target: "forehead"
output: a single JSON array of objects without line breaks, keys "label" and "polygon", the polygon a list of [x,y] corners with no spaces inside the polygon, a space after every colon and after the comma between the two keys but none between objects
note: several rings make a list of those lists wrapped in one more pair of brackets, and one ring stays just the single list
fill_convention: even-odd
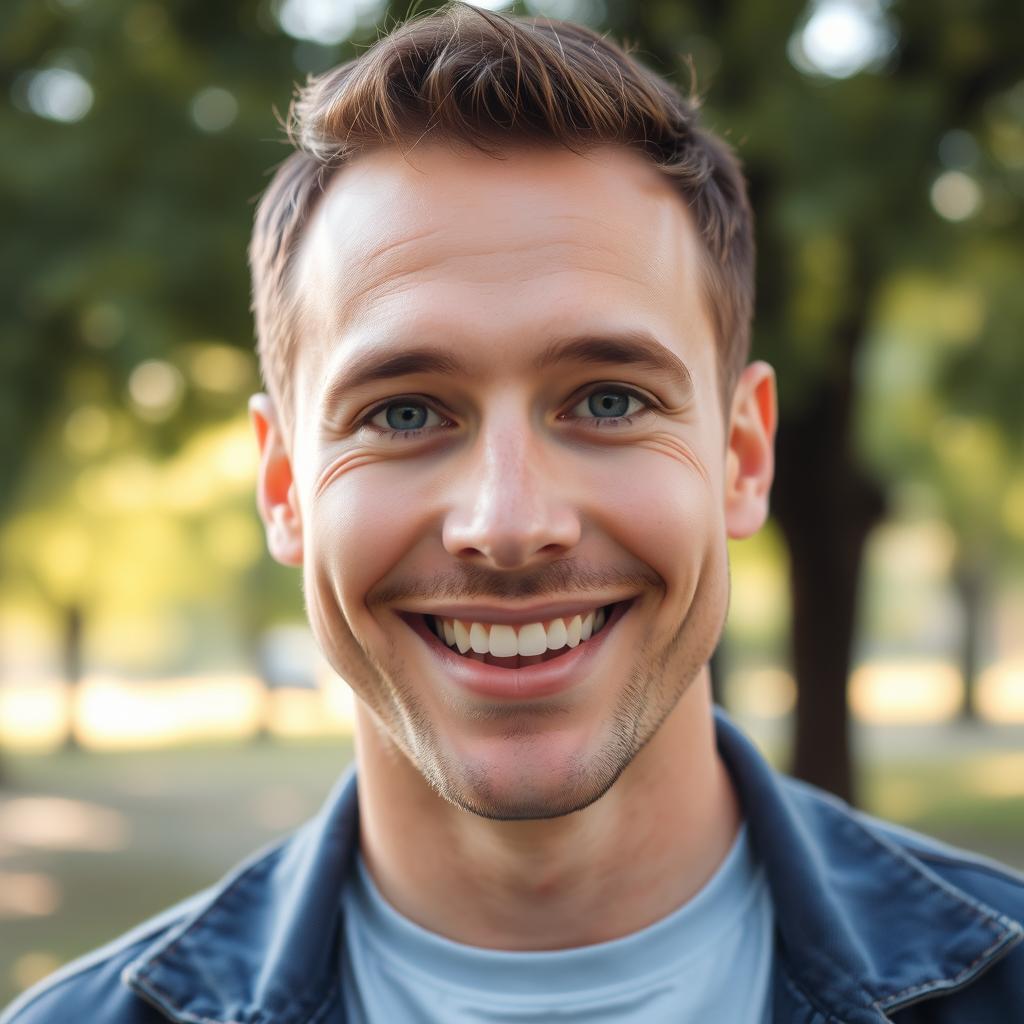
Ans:
[{"label": "forehead", "polygon": [[557,149],[514,149],[499,157],[429,145],[407,154],[387,148],[361,156],[332,180],[305,234],[296,267],[297,294],[305,325],[299,360],[319,374],[326,362],[340,359],[364,337],[430,328],[487,338],[496,345],[501,328],[521,339],[524,332],[544,335],[567,317],[630,319],[629,327],[645,327],[653,333],[692,328],[696,318],[706,332],[698,286],[700,250],[689,214],[681,198],[655,167],[638,154],[611,146],[583,155]]}]

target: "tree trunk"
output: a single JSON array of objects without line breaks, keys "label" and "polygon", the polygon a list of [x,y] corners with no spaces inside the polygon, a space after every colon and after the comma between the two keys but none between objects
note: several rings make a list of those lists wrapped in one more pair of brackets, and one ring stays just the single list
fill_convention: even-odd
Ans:
[{"label": "tree trunk", "polygon": [[78,687],[82,676],[83,654],[83,612],[79,605],[75,604],[64,608],[63,665],[63,674],[68,690],[68,702],[71,709],[71,718],[64,748],[71,750],[80,749],[74,726],[74,719],[78,696]]},{"label": "tree trunk", "polygon": [[856,465],[851,438],[853,362],[864,331],[868,290],[865,279],[836,334],[833,367],[801,407],[780,421],[773,508],[789,550],[793,625],[790,643],[798,693],[792,774],[854,803],[856,799],[849,733],[847,691],[856,621],[858,588],[864,544],[872,528],[882,519],[885,508],[883,491]]},{"label": "tree trunk", "polygon": [[[838,456],[829,453],[827,428],[820,413],[786,424],[779,437],[779,461],[791,464],[782,488],[786,498],[777,502],[777,515],[789,548],[793,622],[791,646],[798,693],[792,775],[824,788],[853,803],[856,799],[849,739],[847,689],[856,619],[858,587],[864,542],[881,515],[880,491],[848,465],[840,467]],[[824,460],[830,464],[824,478],[818,474]],[[809,450],[820,446],[819,458]]]},{"label": "tree trunk", "polygon": [[968,558],[960,558],[954,567],[953,578],[960,600],[963,616],[963,628],[961,639],[959,659],[963,684],[963,701],[960,716],[963,721],[975,721],[977,717],[975,691],[982,658],[982,633],[987,582],[984,568],[977,562]]}]

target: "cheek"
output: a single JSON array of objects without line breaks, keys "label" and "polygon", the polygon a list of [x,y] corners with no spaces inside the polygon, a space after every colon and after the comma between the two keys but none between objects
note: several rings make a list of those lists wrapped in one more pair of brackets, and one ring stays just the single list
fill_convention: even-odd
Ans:
[{"label": "cheek", "polygon": [[623,452],[621,458],[601,460],[590,469],[595,498],[590,505],[597,529],[609,535],[613,541],[657,572],[671,591],[680,587],[691,593],[710,551],[725,534],[714,475],[706,464],[676,438],[654,437]]},{"label": "cheek", "polygon": [[409,472],[407,465],[392,462],[364,466],[337,480],[315,499],[312,511],[313,531],[309,561],[320,576],[328,578],[347,618],[354,620],[365,613],[364,599],[374,586],[405,557],[416,544],[424,541],[428,534],[429,505],[416,485],[415,474]]},{"label": "cheek", "polygon": [[311,561],[320,573],[329,575],[340,599],[347,604],[346,595],[365,593],[367,581],[372,580],[388,560],[395,538],[397,523],[390,513],[381,513],[388,503],[382,502],[367,477],[354,474],[342,483],[328,489],[317,499],[313,512],[314,526]]},{"label": "cheek", "polygon": [[311,502],[305,564],[304,595],[310,625],[327,662],[377,714],[386,719],[390,714],[387,697],[381,688],[378,663],[368,652],[379,648],[379,631],[364,602],[368,591],[399,561],[403,548],[403,513],[408,506],[383,493],[369,466],[336,482]]}]

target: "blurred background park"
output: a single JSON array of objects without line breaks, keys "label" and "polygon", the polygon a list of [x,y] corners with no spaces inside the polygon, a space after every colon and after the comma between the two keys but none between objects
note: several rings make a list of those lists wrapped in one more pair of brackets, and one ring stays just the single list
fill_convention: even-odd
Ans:
[{"label": "blurred background park", "polygon": [[[24,985],[213,879],[239,858],[312,814],[350,758],[351,695],[315,652],[304,622],[298,575],[268,560],[254,506],[255,453],[245,401],[258,388],[244,255],[255,199],[286,151],[279,123],[295,83],[360,52],[409,8],[372,0],[5,0],[0,13],[0,1006]],[[703,96],[706,122],[733,142],[746,166],[758,219],[759,270],[755,354],[777,366],[782,414],[772,523],[756,539],[733,545],[731,621],[714,664],[717,695],[776,764],[881,814],[1024,867],[1024,49],[1024,4],[1008,0],[519,0],[489,7],[580,20],[631,44],[643,61]]]}]

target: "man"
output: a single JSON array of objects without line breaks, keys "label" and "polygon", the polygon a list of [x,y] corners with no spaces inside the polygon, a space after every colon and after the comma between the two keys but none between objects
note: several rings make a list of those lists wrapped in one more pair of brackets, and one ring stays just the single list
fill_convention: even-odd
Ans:
[{"label": "man", "polygon": [[322,652],[358,695],[356,772],[342,781],[318,818],[220,883],[62,972],[19,1002],[4,1021],[323,1023],[329,1021],[1005,1022],[1024,1019],[1024,879],[995,864],[873,820],[818,791],[775,775],[710,699],[707,663],[722,630],[729,594],[726,539],[750,536],[767,517],[776,413],[773,370],[748,358],[753,270],[751,219],[735,158],[699,125],[692,105],[608,42],[574,25],[519,21],[458,6],[411,23],[303,90],[292,114],[297,153],[283,164],[259,207],[251,252],[258,337],[267,390],[250,403],[260,450],[259,507],[274,558],[302,569],[307,615]]}]

